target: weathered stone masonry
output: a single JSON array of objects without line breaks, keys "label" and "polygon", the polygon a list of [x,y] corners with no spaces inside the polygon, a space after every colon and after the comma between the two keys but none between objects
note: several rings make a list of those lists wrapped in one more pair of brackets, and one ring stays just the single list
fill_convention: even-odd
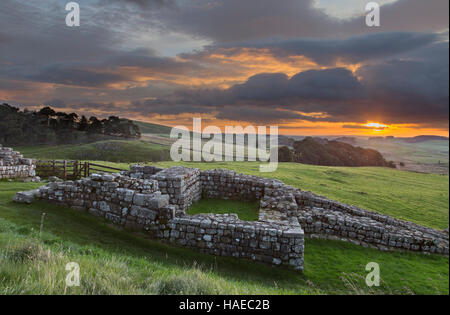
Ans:
[{"label": "weathered stone masonry", "polygon": [[239,220],[236,215],[215,215],[211,214],[188,216],[184,210],[201,197],[200,170],[175,167],[158,172],[149,179],[136,178],[145,176],[150,173],[147,169],[139,175],[128,176],[116,174],[96,175],[76,181],[56,181],[31,192],[17,194],[14,200],[28,202],[27,195],[31,194],[36,197],[70,207],[76,210],[86,210],[90,213],[127,228],[147,231],[151,236],[177,245],[194,249],[204,253],[250,259],[275,265],[286,265],[298,270],[303,270],[304,233],[300,226],[287,223],[249,222]]},{"label": "weathered stone masonry", "polygon": [[[397,249],[448,255],[449,242],[447,233],[333,201],[284,184],[280,181],[241,174],[227,170],[201,170],[181,167],[163,169],[151,166],[135,166],[120,174],[95,175],[78,181],[53,182],[33,192],[19,193],[15,196],[15,201],[30,202],[30,195],[71,207],[77,210],[85,210],[125,227],[145,231],[155,238],[210,254],[250,259],[275,265],[290,266],[298,270],[303,270],[304,236],[335,239],[381,250]],[[260,201],[259,221],[255,222],[241,221],[233,214],[226,215],[206,214],[192,216],[186,215],[186,209],[203,196],[210,198]]]},{"label": "weathered stone masonry", "polygon": [[9,179],[16,178],[23,179],[34,178],[36,165],[34,160],[25,158],[18,152],[14,151],[10,148],[4,147],[0,143],[0,179]]},{"label": "weathered stone masonry", "polygon": [[366,247],[370,247],[381,250],[407,250],[448,255],[449,251],[449,244],[448,233],[425,227],[411,222],[399,220],[392,217],[369,211],[335,201],[286,185],[282,181],[241,174],[228,170],[207,170],[200,172],[201,188],[203,195],[210,198],[245,200],[260,200],[260,210],[259,221],[276,224],[283,223],[291,225],[300,224],[307,236],[345,241]]}]

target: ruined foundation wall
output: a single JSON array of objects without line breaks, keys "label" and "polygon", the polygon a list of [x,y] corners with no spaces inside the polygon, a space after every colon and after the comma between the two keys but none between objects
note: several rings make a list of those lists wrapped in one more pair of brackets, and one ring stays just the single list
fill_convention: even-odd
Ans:
[{"label": "ruined foundation wall", "polygon": [[447,233],[406,221],[395,219],[389,216],[369,211],[335,201],[307,192],[283,184],[273,188],[266,188],[264,197],[261,201],[262,214],[266,219],[275,218],[279,220],[288,220],[297,219],[307,235],[314,237],[324,236],[326,238],[351,242],[355,244],[382,250],[395,249],[416,251],[426,253],[449,254],[449,241]]},{"label": "ruined foundation wall", "polygon": [[28,178],[32,178],[36,176],[35,170],[36,168],[35,161],[31,159],[25,159],[19,152],[15,151],[7,147],[3,147],[0,143],[0,179],[12,179],[17,178],[21,179]]},{"label": "ruined foundation wall", "polygon": [[169,201],[171,205],[175,205],[180,212],[183,213],[195,202],[201,199],[202,191],[202,186],[200,180],[200,172],[198,169],[194,169],[181,167],[173,167],[166,169],[150,166],[132,165],[129,171],[122,172],[121,174],[124,175],[139,179],[151,179],[157,181],[161,192],[170,196]]},{"label": "ruined foundation wall", "polygon": [[[304,236],[327,238],[346,241],[380,250],[397,249],[448,255],[449,242],[447,233],[340,203],[284,184],[280,181],[241,174],[227,170],[215,170],[201,171],[197,169],[174,167],[167,169],[145,166],[133,166],[132,171],[115,174],[93,175],[89,178],[76,181],[52,182],[36,191],[16,193],[14,201],[30,203],[36,197],[88,212],[127,228],[145,231],[155,238],[180,246],[215,255],[238,257],[278,265],[289,266],[299,270],[303,270]],[[185,210],[202,196],[202,192],[205,197],[244,200],[260,200],[259,222],[240,221],[234,214],[225,215],[207,214],[187,216]]]},{"label": "ruined foundation wall", "polygon": [[53,182],[44,187],[39,188],[39,198],[70,207],[76,210],[84,210],[96,216],[103,217],[116,224],[133,229],[143,229],[150,231],[156,235],[158,229],[166,223],[174,216],[174,210],[169,204],[169,200],[168,195],[164,195],[159,191],[157,182],[152,180],[143,180],[117,175],[98,175],[94,174],[89,178],[74,181],[58,182]]},{"label": "ruined foundation wall", "polygon": [[444,231],[440,231],[422,226],[411,222],[395,219],[389,216],[365,210],[360,208],[329,200],[323,197],[318,196],[308,192],[299,192],[296,196],[297,201],[300,205],[298,210],[295,214],[306,233],[314,235],[325,235],[335,239],[347,240],[355,244],[377,248],[381,250],[398,249],[449,255],[449,242],[448,235]]},{"label": "ruined foundation wall", "polygon": [[[248,222],[239,220],[236,215],[204,215],[188,216],[175,205],[170,204],[171,196],[161,192],[160,183],[167,181],[152,179],[140,179],[116,174],[94,175],[89,178],[76,181],[62,181],[52,182],[36,191],[32,192],[36,197],[81,211],[87,211],[93,215],[107,219],[115,224],[129,229],[145,231],[153,237],[184,247],[215,255],[237,257],[277,265],[289,266],[297,270],[303,270],[304,232],[299,225],[295,226],[265,223],[261,222]],[[196,187],[193,183],[199,183],[199,171],[186,170],[181,173],[184,180],[191,178],[192,182],[182,182],[191,187]],[[181,188],[180,192],[188,192],[195,197],[199,192]],[[19,202],[25,198],[24,193],[18,193],[14,200]],[[172,168],[170,179],[174,178]],[[191,175],[186,177],[186,172]]]},{"label": "ruined foundation wall", "polygon": [[248,201],[260,200],[264,194],[265,185],[271,182],[271,180],[249,175],[240,174],[229,170],[205,170],[207,171],[201,171],[200,179],[201,178],[202,189],[204,197],[215,199],[226,199]]},{"label": "ruined foundation wall", "polygon": [[165,233],[165,238],[171,242],[181,246],[199,250],[203,253],[247,259],[275,265],[285,265],[300,271],[303,270],[304,233],[300,226],[294,226],[275,224],[270,224],[262,222],[250,222],[238,220],[237,215],[228,215],[207,214],[201,215],[189,216],[176,218],[170,221],[170,232]]},{"label": "ruined foundation wall", "polygon": [[411,222],[399,220],[392,217],[369,211],[335,201],[286,185],[281,181],[236,173],[230,170],[208,170],[200,172],[200,179],[203,196],[208,198],[242,200],[249,201],[260,200],[260,221],[269,222],[281,222],[300,223],[306,234],[312,237],[322,237],[350,242],[359,245],[375,248],[380,250],[397,249],[449,255],[449,244],[448,235],[444,232],[422,226]]}]

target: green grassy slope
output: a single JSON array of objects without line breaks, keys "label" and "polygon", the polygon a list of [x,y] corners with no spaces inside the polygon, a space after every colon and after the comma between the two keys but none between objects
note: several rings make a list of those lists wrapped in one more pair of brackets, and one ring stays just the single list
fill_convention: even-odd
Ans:
[{"label": "green grassy slope", "polygon": [[172,127],[156,124],[138,121],[134,121],[135,124],[138,125],[142,134],[152,134],[169,135],[171,131]]},{"label": "green grassy slope", "polygon": [[[300,164],[296,163],[280,163],[276,173],[259,173],[259,163],[225,162],[221,163],[197,163],[191,162],[182,165],[204,169],[219,168],[232,169],[239,172],[278,179],[289,185],[327,197],[331,199],[359,206],[398,218],[415,222],[426,226],[441,229],[448,227],[449,221],[449,177],[444,175],[416,173],[386,168],[368,167],[355,168],[351,167],[326,167]],[[162,162],[157,164],[167,167],[179,164],[172,162]]]},{"label": "green grassy slope", "polygon": [[259,202],[244,202],[232,200],[201,199],[200,201],[191,206],[188,210],[188,214],[192,215],[196,214],[209,213],[223,214],[232,213],[237,214],[239,219],[247,221],[258,221],[259,217]]},{"label": "green grassy slope", "polygon": [[[90,215],[41,202],[23,206],[10,201],[16,191],[34,188],[40,184],[9,182],[2,181],[0,185],[0,294],[159,294],[311,294],[315,293],[330,294],[360,293],[409,294],[449,294],[449,273],[448,257],[406,253],[386,253],[341,242],[316,240],[306,240],[305,251],[305,272],[301,274],[292,271],[231,258],[216,257],[169,246],[146,239],[141,235],[124,232]],[[365,265],[371,261],[380,263],[382,286],[372,292],[364,285]],[[81,286],[65,288],[65,264],[72,261],[79,262],[81,274]],[[42,212],[46,212],[41,239],[39,233]],[[345,284],[354,280],[355,286]]]},{"label": "green grassy slope", "polygon": [[428,164],[435,164],[439,162],[448,165],[449,159],[449,140],[437,140],[414,143],[407,143],[400,139],[388,140],[369,140],[365,138],[356,138],[357,145],[368,148],[372,148],[379,151],[386,159],[395,161],[396,162],[412,162]]},{"label": "green grassy slope", "polygon": [[76,145],[67,145],[51,146],[47,145],[39,146],[15,147],[13,148],[19,151],[25,156],[30,158],[45,159],[59,159],[82,160],[95,160],[100,161],[125,162],[159,161],[168,159],[170,150],[167,146],[156,144],[151,144],[143,141],[131,140],[113,140],[111,141],[102,141],[93,143]]}]

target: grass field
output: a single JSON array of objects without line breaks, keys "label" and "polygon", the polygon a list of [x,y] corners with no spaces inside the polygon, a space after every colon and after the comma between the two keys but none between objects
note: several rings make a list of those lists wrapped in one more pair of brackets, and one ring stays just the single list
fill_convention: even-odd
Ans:
[{"label": "grass field", "polygon": [[[449,223],[449,177],[444,175],[416,173],[386,168],[368,167],[357,168],[353,167],[326,167],[300,164],[296,163],[280,163],[276,173],[259,173],[259,163],[224,162],[220,163],[197,163],[191,162],[182,165],[204,169],[219,168],[231,169],[243,173],[279,179],[285,183],[301,189],[310,191],[328,198],[369,209],[401,219],[412,221],[427,226],[440,229],[447,228]],[[162,162],[157,164],[166,167],[179,164],[172,162]]]},{"label": "grass field", "polygon": [[144,141],[116,140],[109,141],[103,141],[86,144],[74,145],[61,145],[55,146],[47,145],[20,147],[14,147],[14,149],[20,151],[25,157],[40,159],[58,159],[81,160],[93,160],[117,162],[130,162],[153,161],[168,160],[170,149],[166,146],[158,144],[152,144]]},{"label": "grass field", "polygon": [[259,202],[244,202],[232,200],[201,199],[201,200],[190,207],[187,214],[193,215],[195,214],[210,213],[223,214],[232,213],[237,214],[239,219],[247,221],[258,221],[259,217]]},{"label": "grass field", "polygon": [[[230,258],[203,255],[189,250],[172,247],[147,239],[144,235],[128,233],[86,214],[40,202],[32,205],[21,205],[13,203],[11,199],[15,192],[38,187],[34,183],[0,182],[0,293],[9,294],[15,293],[102,294],[267,294],[354,294],[358,293],[391,294],[449,294],[449,270],[448,257],[406,253],[386,253],[341,242],[307,239],[305,246],[305,270],[302,275],[292,271]],[[448,227],[448,176],[421,174],[378,168],[334,168],[282,163],[276,173],[265,175],[278,178],[289,184],[342,201],[351,203],[437,228]],[[381,269],[382,287],[372,290],[364,285],[365,265],[371,261],[379,263]],[[248,173],[260,175],[257,163],[219,163],[203,164],[187,163],[187,165],[204,168],[229,168]],[[64,288],[65,264],[70,261],[78,262],[81,268],[82,286],[74,288]],[[210,212],[213,202],[206,200],[190,209],[191,213]],[[219,202],[215,205],[218,213],[237,205]],[[38,238],[42,212],[46,212],[42,236]],[[251,205],[245,205],[241,211],[248,214]],[[115,166],[124,167],[128,164],[110,163]],[[159,163],[165,167],[175,163]]]},{"label": "grass field", "polygon": [[171,127],[162,125],[138,121],[132,121],[137,125],[138,125],[142,134],[153,134],[157,135],[168,136],[170,133],[172,129]]},{"label": "grass field", "polygon": [[[39,185],[30,183],[0,182],[0,293],[7,294],[79,294],[294,294],[347,294],[364,293],[387,294],[448,294],[448,257],[403,253],[385,253],[341,242],[306,239],[305,272],[301,274],[292,271],[235,259],[211,256],[169,246],[147,239],[143,235],[124,232],[87,214],[40,202],[30,205],[12,204],[11,199],[15,191],[30,189]],[[382,286],[373,291],[364,286],[365,265],[372,261],[379,263],[381,268]],[[81,287],[65,288],[65,264],[72,261],[78,262],[81,269]],[[42,212],[46,212],[42,233],[40,232]]]},{"label": "grass field", "polygon": [[[391,160],[395,162],[399,168],[421,172],[444,174],[448,175],[449,159],[449,140],[433,140],[414,143],[408,143],[400,139],[383,139],[369,140],[366,138],[355,138],[356,144],[358,146],[375,149],[381,153],[387,160]],[[405,166],[401,168],[400,163],[403,163]]]}]

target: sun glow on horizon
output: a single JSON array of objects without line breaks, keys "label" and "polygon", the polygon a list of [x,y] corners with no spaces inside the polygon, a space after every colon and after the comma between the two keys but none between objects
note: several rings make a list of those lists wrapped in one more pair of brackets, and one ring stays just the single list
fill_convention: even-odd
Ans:
[{"label": "sun glow on horizon", "polygon": [[364,127],[373,128],[374,131],[383,131],[387,129],[389,129],[389,125],[384,124],[376,122],[369,122],[363,125]]}]

